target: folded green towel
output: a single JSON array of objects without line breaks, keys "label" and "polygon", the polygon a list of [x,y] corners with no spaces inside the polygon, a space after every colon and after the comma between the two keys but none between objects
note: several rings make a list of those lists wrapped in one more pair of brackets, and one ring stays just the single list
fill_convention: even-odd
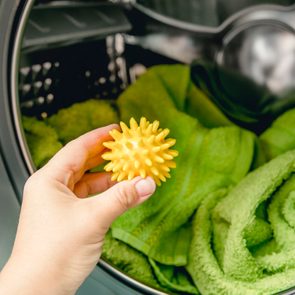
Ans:
[{"label": "folded green towel", "polygon": [[45,123],[34,118],[23,116],[22,118],[22,122],[27,142],[29,149],[31,153],[32,159],[36,167],[39,168],[43,166],[62,146],[62,145],[58,140],[57,134],[54,129],[49,126]]},{"label": "folded green towel", "polygon": [[59,110],[58,113],[48,118],[48,124],[53,127],[56,131],[58,135],[60,141],[64,144],[77,137],[93,129],[104,126],[110,124],[118,122],[118,117],[116,112],[109,102],[101,100],[90,99],[80,103],[76,103],[69,107],[64,109]]},{"label": "folded green towel", "polygon": [[273,294],[291,287],[295,285],[295,211],[295,151],[291,151],[280,156],[249,174],[229,193],[225,190],[219,190],[206,198],[195,215],[193,225],[193,237],[190,250],[188,269],[197,287],[202,294]]},{"label": "folded green towel", "polygon": [[[152,121],[156,119],[160,121],[161,126],[171,130],[171,137],[177,139],[176,147],[180,155],[176,158],[177,168],[172,171],[172,179],[158,189],[154,196],[142,205],[127,212],[112,225],[112,233],[114,237],[130,245],[156,261],[166,265],[181,266],[186,265],[191,235],[191,227],[185,226],[203,199],[210,193],[222,188],[236,184],[248,171],[252,163],[254,144],[254,135],[235,126],[210,129],[203,127],[199,121],[184,112],[187,102],[187,93],[190,87],[189,69],[185,66],[176,65],[174,66],[160,66],[152,68],[122,94],[118,101],[118,104],[123,121],[128,121],[132,116],[138,119],[143,115]],[[202,108],[202,99],[198,105],[195,98],[195,108]],[[218,115],[216,121],[223,117]],[[201,95],[197,90],[196,95]]]}]

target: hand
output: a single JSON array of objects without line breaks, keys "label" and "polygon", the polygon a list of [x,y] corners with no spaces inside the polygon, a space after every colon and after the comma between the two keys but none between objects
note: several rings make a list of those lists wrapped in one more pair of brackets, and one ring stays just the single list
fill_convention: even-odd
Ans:
[{"label": "hand", "polygon": [[113,220],[130,208],[144,202],[155,190],[155,183],[151,178],[143,179],[138,177],[130,181],[124,181],[116,184],[111,181],[109,173],[87,173],[88,170],[102,163],[101,155],[104,151],[103,142],[111,139],[108,134],[111,129],[119,127],[116,125],[111,125],[90,132],[69,143],[54,156],[45,166],[30,177],[25,185],[22,206],[15,244],[10,258],[0,275],[0,294],[20,294],[24,295],[39,294],[73,294],[93,269],[100,258],[104,237]]}]

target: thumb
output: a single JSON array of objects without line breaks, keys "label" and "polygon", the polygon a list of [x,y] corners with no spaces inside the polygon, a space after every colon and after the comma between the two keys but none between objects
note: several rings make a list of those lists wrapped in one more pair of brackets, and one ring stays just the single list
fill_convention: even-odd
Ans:
[{"label": "thumb", "polygon": [[97,196],[92,198],[94,202],[97,209],[97,217],[102,227],[108,229],[113,221],[119,216],[123,214],[126,210],[142,203],[146,200],[155,192],[156,186],[154,180],[150,177],[145,178],[137,177],[130,181],[123,181],[116,184],[106,191]]}]

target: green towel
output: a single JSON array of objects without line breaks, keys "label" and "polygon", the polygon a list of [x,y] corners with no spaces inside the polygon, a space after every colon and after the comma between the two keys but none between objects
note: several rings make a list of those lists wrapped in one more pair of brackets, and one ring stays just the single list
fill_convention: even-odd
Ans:
[{"label": "green towel", "polygon": [[197,287],[202,294],[273,294],[291,287],[295,285],[295,211],[295,151],[290,151],[280,156],[249,174],[232,190],[228,193],[225,189],[215,192],[206,198],[195,215],[193,225],[193,237],[190,250],[188,269]]},{"label": "green towel", "polygon": [[291,109],[283,114],[279,118],[274,121],[270,128],[269,128],[260,136],[260,140],[261,148],[265,155],[265,159],[269,160],[285,152],[290,150],[295,149],[295,109]]},{"label": "green towel", "polygon": [[[38,168],[42,167],[63,145],[81,135],[93,129],[118,122],[118,114],[108,101],[90,99],[84,102],[76,103],[69,107],[60,110],[57,114],[53,115],[44,121],[40,121],[35,118],[23,116],[22,121],[25,134],[34,164]],[[103,165],[101,165],[91,171],[103,171]]]},{"label": "green towel", "polygon": [[[120,241],[113,238],[110,230],[105,238],[104,243],[102,257],[104,260],[132,278],[148,286],[170,294],[193,294],[199,294],[196,288],[188,278],[188,274],[184,268],[173,268],[169,266],[161,265],[157,264],[153,261],[138,251]],[[154,268],[155,270],[156,275],[154,275]]]},{"label": "green towel", "polygon": [[103,247],[102,258],[112,265],[131,277],[139,281],[144,284],[163,291],[168,291],[161,286],[154,277],[151,265],[149,263],[148,258],[141,253],[121,242],[113,238],[112,239],[111,231],[109,231],[105,238]]},{"label": "green towel", "polygon": [[22,122],[27,142],[29,149],[31,153],[32,159],[36,167],[39,168],[46,164],[49,159],[63,146],[58,140],[57,134],[54,129],[50,127],[45,123],[34,118],[23,116],[22,118]]},{"label": "green towel", "polygon": [[59,110],[58,113],[48,118],[48,124],[53,127],[56,131],[58,135],[60,141],[64,144],[77,137],[93,129],[114,123],[118,122],[118,117],[116,112],[111,105],[109,101],[101,100],[90,99],[80,103],[76,103],[69,107],[64,109]]},{"label": "green towel", "polygon": [[175,267],[158,263],[150,258],[149,261],[155,274],[155,276],[161,285],[162,286],[168,289],[170,294],[172,290],[176,293],[187,294],[199,294],[198,290],[192,281],[189,275],[184,267]]},{"label": "green towel", "polygon": [[[112,229],[113,236],[145,254],[150,258],[165,265],[182,266],[186,265],[191,235],[191,226],[185,226],[203,199],[210,193],[222,188],[234,185],[247,174],[252,162],[254,146],[254,135],[235,126],[206,129],[197,119],[190,116],[184,112],[187,102],[187,93],[190,88],[189,67],[179,65],[173,66],[159,66],[152,68],[122,94],[118,101],[121,119],[128,122],[130,116],[139,119],[142,115],[151,121],[156,119],[160,121],[161,126],[170,129],[172,137],[177,139],[176,148],[180,155],[176,158],[177,168],[172,171],[172,179],[157,190],[153,197],[139,207],[130,210],[114,222]],[[195,104],[196,108],[201,108],[203,103]],[[216,121],[224,118],[221,114]]]}]

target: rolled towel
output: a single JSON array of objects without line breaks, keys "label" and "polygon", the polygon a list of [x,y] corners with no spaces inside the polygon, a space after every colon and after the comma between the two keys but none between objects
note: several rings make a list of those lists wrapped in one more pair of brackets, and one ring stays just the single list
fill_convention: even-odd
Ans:
[{"label": "rolled towel", "polygon": [[205,199],[194,217],[193,226],[193,237],[190,250],[188,267],[187,268],[201,294],[232,294],[236,295],[255,294],[274,294],[287,289],[295,285],[295,192],[295,151],[290,151],[276,158],[247,175],[229,194],[226,189],[220,190],[215,192]]}]

